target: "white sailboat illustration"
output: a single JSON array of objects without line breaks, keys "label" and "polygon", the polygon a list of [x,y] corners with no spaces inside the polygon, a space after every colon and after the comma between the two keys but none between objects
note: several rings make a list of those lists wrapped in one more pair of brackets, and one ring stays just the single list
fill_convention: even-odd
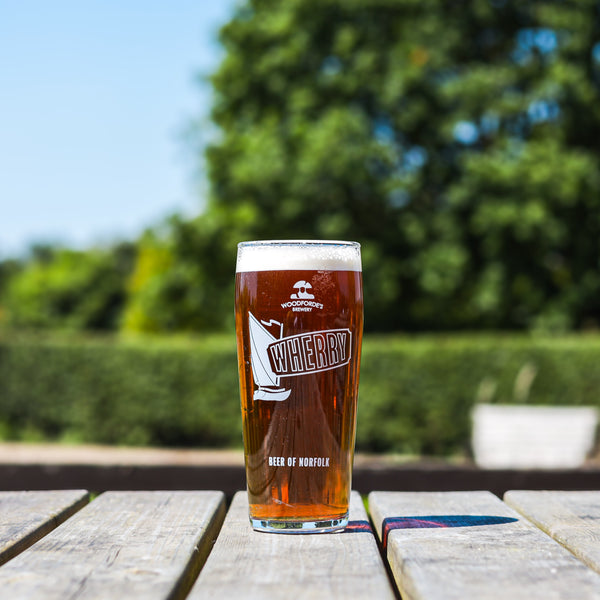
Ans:
[{"label": "white sailboat illustration", "polygon": [[[258,389],[254,391],[254,400],[261,400],[282,401],[287,399],[291,393],[291,389],[280,387],[280,377],[275,374],[271,367],[267,351],[267,347],[273,342],[281,338],[282,334],[283,324],[273,320],[269,322],[260,321],[249,312],[249,326],[251,350],[251,363],[255,383],[258,385]],[[272,327],[274,326],[279,328],[278,337],[273,336],[264,326]]]}]

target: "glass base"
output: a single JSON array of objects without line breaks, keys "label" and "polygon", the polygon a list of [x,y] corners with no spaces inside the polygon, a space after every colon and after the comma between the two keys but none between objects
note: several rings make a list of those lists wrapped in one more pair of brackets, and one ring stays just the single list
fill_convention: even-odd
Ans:
[{"label": "glass base", "polygon": [[348,524],[348,514],[346,514],[336,519],[313,521],[303,521],[268,519],[257,519],[250,517],[250,522],[254,530],[264,532],[294,534],[321,533],[329,533],[343,530]]}]

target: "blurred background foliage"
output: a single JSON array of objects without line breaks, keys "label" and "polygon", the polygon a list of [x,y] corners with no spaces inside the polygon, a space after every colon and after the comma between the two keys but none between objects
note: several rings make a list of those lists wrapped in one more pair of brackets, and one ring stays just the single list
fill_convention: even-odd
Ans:
[{"label": "blurred background foliage", "polygon": [[135,244],[123,243],[109,249],[96,249],[81,251],[43,246],[34,247],[28,260],[23,265],[14,260],[5,262],[0,270],[0,281],[2,288],[3,315],[10,326],[17,328],[40,329],[95,330],[111,330],[118,327],[127,298],[126,284],[136,258]]},{"label": "blurred background foliage", "polygon": [[[0,342],[0,439],[31,442],[45,440],[73,443],[213,447],[241,447],[242,439],[235,342],[230,334],[214,334],[191,340],[187,337],[164,336],[115,342],[110,336],[32,336],[20,334]],[[367,336],[363,345],[356,445],[358,451],[465,456],[470,449],[471,411],[475,402],[524,403],[533,405],[590,406],[600,409],[598,357],[600,353],[599,336],[561,336],[555,339],[523,336],[437,334],[413,336]]]},{"label": "blurred background foliage", "polygon": [[[357,445],[360,450],[444,454],[460,452],[468,445],[470,411],[475,401],[598,405],[598,336],[505,336],[497,330],[555,333],[593,331],[600,326],[600,0],[245,0],[220,34],[225,57],[211,79],[214,95],[212,119],[218,133],[196,159],[210,180],[209,197],[198,201],[206,207],[195,219],[176,215],[134,240],[109,247],[83,250],[37,245],[25,258],[0,261],[0,438],[170,445],[237,445],[241,443],[233,326],[233,296],[236,244],[245,239],[286,238],[352,239],[362,242],[366,321]],[[199,340],[145,337],[138,341],[78,335],[90,331],[115,333],[200,334]],[[516,393],[522,369],[536,374],[530,390]],[[203,126],[191,123],[191,146],[207,137]],[[376,332],[439,332],[434,336],[375,336]],[[439,331],[484,330],[495,333],[446,336]]]},{"label": "blurred background foliage", "polygon": [[27,259],[0,263],[0,322],[6,328],[175,332],[231,329],[236,242],[256,238],[338,238],[362,242],[367,331],[493,329],[560,331],[597,328],[600,318],[600,3],[596,0],[456,0],[246,0],[221,32],[225,56],[212,81],[215,99],[212,117],[219,133],[198,162],[205,161],[211,188],[206,210],[194,220],[176,216],[134,242],[103,250],[76,251],[59,248],[36,248]]}]

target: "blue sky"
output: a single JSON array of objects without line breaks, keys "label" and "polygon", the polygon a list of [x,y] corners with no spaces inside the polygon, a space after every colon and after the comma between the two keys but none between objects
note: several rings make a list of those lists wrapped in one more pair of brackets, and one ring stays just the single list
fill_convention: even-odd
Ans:
[{"label": "blue sky", "polygon": [[21,254],[34,242],[60,243],[78,248],[136,237],[145,228],[157,224],[174,211],[192,215],[201,211],[205,187],[198,173],[199,164],[190,145],[183,140],[189,121],[201,119],[205,139],[210,136],[209,114],[211,98],[210,86],[197,80],[215,70],[224,54],[217,41],[218,29],[231,18],[237,0],[179,0],[170,3],[163,0],[0,0],[0,259]]}]

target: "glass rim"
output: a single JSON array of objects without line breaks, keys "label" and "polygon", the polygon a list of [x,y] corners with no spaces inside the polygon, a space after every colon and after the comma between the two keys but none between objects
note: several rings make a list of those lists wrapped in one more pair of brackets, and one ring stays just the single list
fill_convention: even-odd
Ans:
[{"label": "glass rim", "polygon": [[238,248],[257,246],[335,246],[360,247],[360,243],[355,241],[335,240],[302,239],[301,239],[284,239],[280,240],[257,240],[243,241],[238,243]]}]

